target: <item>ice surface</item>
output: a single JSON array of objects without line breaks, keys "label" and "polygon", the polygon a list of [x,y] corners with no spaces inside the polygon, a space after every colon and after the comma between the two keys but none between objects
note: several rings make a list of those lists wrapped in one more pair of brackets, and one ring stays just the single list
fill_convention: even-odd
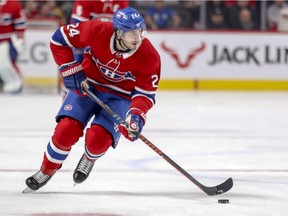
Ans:
[{"label": "ice surface", "polygon": [[[288,216],[288,205],[288,92],[158,92],[156,105],[148,114],[148,120],[143,132],[145,136],[195,178],[207,186],[217,185],[231,176],[234,180],[234,187],[226,194],[210,197],[205,194],[140,140],[134,143],[121,139],[116,150],[110,149],[104,157],[97,161],[91,174],[85,183],[73,187],[72,173],[83,152],[84,139],[75,145],[63,166],[45,187],[32,194],[22,194],[25,184],[25,179],[36,172],[40,166],[44,151],[55,126],[54,118],[61,104],[61,97],[57,95],[0,95],[0,215],[47,216],[193,216]],[[218,204],[217,199],[230,199],[230,204]]]}]

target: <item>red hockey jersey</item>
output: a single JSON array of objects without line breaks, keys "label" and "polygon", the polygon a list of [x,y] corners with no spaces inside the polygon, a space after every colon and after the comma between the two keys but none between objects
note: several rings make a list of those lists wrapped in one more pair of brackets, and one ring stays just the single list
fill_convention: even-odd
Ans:
[{"label": "red hockey jersey", "polygon": [[1,1],[0,2],[0,42],[3,41],[10,40],[10,38],[13,32],[15,32],[19,37],[23,37],[23,33],[26,27],[26,18],[22,9],[22,6],[20,2],[16,0],[3,0]]},{"label": "red hockey jersey", "polygon": [[71,48],[78,48],[89,47],[84,54],[83,68],[90,83],[96,86],[96,89],[110,92],[128,98],[132,98],[132,107],[136,107],[146,112],[151,108],[155,101],[155,93],[157,89],[160,76],[161,63],[159,54],[147,38],[144,38],[141,45],[137,50],[128,52],[120,52],[115,49],[115,36],[112,22],[102,22],[95,20],[68,25],[60,28],[53,36],[51,40],[51,47],[52,53],[56,62],[59,66],[74,61],[73,54]]},{"label": "red hockey jersey", "polygon": [[77,0],[79,1],[75,1],[72,12],[71,19],[71,23],[75,23],[79,22],[84,21],[95,19],[102,21],[112,21],[112,18],[115,11],[123,8],[128,7],[129,0],[101,0],[89,1]]}]

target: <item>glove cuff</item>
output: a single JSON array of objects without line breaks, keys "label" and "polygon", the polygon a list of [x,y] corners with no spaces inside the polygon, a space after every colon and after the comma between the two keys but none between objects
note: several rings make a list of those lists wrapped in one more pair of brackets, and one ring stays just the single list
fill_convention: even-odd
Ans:
[{"label": "glove cuff", "polygon": [[63,77],[67,77],[77,73],[83,70],[83,69],[81,64],[75,61],[74,62],[66,64],[61,65],[59,69],[60,69],[61,73],[61,74]]},{"label": "glove cuff", "polygon": [[146,121],[147,118],[145,113],[141,110],[137,108],[130,108],[130,109],[127,113],[127,115],[131,114],[135,114],[139,116],[143,121],[143,125],[145,125]]}]

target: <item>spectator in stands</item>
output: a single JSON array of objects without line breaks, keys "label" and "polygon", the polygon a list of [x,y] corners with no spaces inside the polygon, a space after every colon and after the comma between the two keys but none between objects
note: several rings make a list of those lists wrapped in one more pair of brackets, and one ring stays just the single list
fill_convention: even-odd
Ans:
[{"label": "spectator in stands", "polygon": [[177,28],[179,27],[181,21],[179,16],[169,7],[165,4],[164,0],[155,0],[154,4],[155,5],[147,9],[145,16],[145,20],[147,27],[147,28],[155,30],[158,29]]},{"label": "spectator in stands", "polygon": [[62,10],[57,4],[55,0],[49,0],[51,1],[47,1],[41,2],[39,14],[34,18],[41,19],[55,19],[59,21],[59,25],[63,25],[65,21],[65,19],[64,14]]},{"label": "spectator in stands", "polygon": [[47,19],[52,17],[53,16],[52,11],[54,9],[50,8],[50,4],[47,2],[41,2],[40,9],[39,7],[39,12],[36,17],[38,19]]},{"label": "spectator in stands", "polygon": [[30,1],[26,1],[23,3],[25,15],[26,15],[27,19],[33,19],[38,15],[39,11],[39,3],[37,1],[31,0]]},{"label": "spectator in stands", "polygon": [[270,5],[268,6],[267,11],[267,18],[268,30],[277,30],[277,26],[279,17],[280,10],[288,7],[288,4],[283,0],[274,0],[274,2]]},{"label": "spectator in stands", "polygon": [[[249,20],[249,25],[253,25],[254,27],[259,26],[259,17],[254,8],[250,5],[249,0],[237,0],[235,4],[231,6],[228,10],[229,10],[229,25],[230,29],[241,29],[243,28],[242,24],[247,25],[248,23],[246,22],[244,22],[244,23],[240,21],[240,17],[243,16],[245,21],[248,17],[250,17]],[[244,16],[239,14],[241,11],[243,12]],[[242,11],[243,9],[246,9],[250,12],[244,11]]]},{"label": "spectator in stands", "polygon": [[255,22],[253,20],[252,15],[250,10],[246,8],[243,8],[239,13],[239,30],[247,30],[245,31],[254,30],[259,30],[259,25]]},{"label": "spectator in stands", "polygon": [[58,4],[62,11],[64,15],[65,20],[64,23],[67,24],[69,23],[71,18],[74,2],[75,1],[63,1],[59,2],[58,0]]},{"label": "spectator in stands", "polygon": [[228,29],[228,9],[225,4],[223,0],[214,0],[210,1],[207,1],[206,4],[206,28],[211,30],[218,29]]},{"label": "spectator in stands", "polygon": [[[262,12],[261,7],[262,7],[262,3],[263,3],[267,4],[263,1],[257,0],[248,0],[249,4],[249,6],[253,8],[256,12],[256,13],[259,17],[259,23],[258,21],[259,26],[261,21],[262,22],[260,18]],[[229,8],[236,4],[237,0],[225,0],[225,3],[228,8]]]},{"label": "spectator in stands", "polygon": [[180,2],[183,9],[182,9],[180,14],[179,14],[181,21],[181,26],[183,27],[196,29],[200,29],[200,7],[203,2],[201,2],[197,0],[192,0],[188,1],[182,0]]}]

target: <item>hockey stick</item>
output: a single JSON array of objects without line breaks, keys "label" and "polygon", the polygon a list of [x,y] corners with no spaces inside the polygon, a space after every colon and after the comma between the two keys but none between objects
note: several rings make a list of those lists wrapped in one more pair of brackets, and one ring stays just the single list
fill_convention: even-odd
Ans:
[{"label": "hockey stick", "polygon": [[[186,177],[208,195],[211,196],[225,193],[231,189],[233,185],[233,181],[232,178],[227,179],[226,181],[216,186],[208,187],[204,185],[197,180],[175,162],[168,156],[157,147],[150,141],[140,133],[135,133],[138,137],[141,140],[171,165],[182,174]],[[90,91],[89,92],[87,83],[83,82],[82,83],[82,88],[85,93],[95,102],[100,106],[112,116],[121,124],[128,125],[128,123],[126,122],[118,115],[113,111],[105,104],[94,94]]]}]

